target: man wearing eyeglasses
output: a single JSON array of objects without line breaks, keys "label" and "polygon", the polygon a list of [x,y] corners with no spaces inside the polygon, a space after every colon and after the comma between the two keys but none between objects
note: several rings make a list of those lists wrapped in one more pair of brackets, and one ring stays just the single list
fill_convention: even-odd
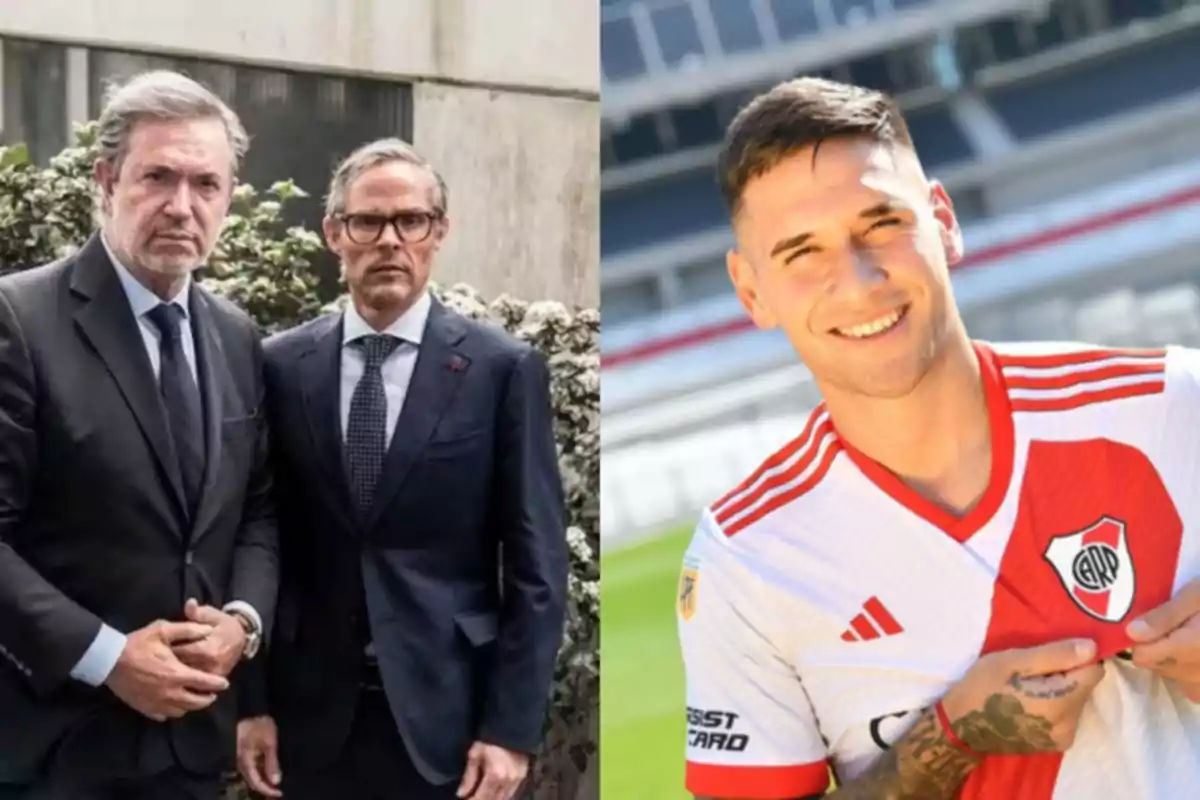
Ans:
[{"label": "man wearing eyeglasses", "polygon": [[339,256],[350,295],[346,308],[269,339],[265,346],[269,418],[276,433],[281,573],[279,608],[264,672],[249,675],[240,692],[239,767],[250,786],[263,795],[303,798],[453,798],[509,800],[527,774],[530,753],[538,746],[563,624],[567,566],[563,494],[556,458],[547,367],[536,351],[497,328],[465,319],[433,299],[426,289],[433,261],[448,232],[447,189],[437,172],[404,141],[383,140],[361,147],[337,169],[331,182],[323,230],[330,249]]}]

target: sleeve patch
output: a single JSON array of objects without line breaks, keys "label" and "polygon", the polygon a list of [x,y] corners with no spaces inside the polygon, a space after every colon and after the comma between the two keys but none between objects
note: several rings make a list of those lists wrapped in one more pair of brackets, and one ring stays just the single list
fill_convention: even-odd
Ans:
[{"label": "sleeve patch", "polygon": [[698,582],[700,574],[699,560],[691,556],[685,558],[679,581],[677,593],[677,611],[681,619],[685,621],[691,620],[696,611]]}]

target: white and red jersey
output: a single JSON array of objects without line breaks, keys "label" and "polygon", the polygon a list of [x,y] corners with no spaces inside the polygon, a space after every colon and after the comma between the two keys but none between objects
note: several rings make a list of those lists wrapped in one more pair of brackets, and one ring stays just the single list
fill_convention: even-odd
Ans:
[{"label": "white and red jersey", "polygon": [[701,797],[789,798],[822,793],[830,765],[844,782],[864,772],[985,653],[1083,635],[1097,640],[1107,671],[1080,719],[1077,739],[1065,754],[989,757],[967,779],[960,796],[968,799],[1073,800],[1200,797],[1200,709],[1169,683],[1115,655],[1130,644],[1123,630],[1136,616],[1166,601],[1200,569],[1200,351],[1173,348],[1153,351],[1112,350],[1073,345],[977,345],[991,424],[993,461],[989,487],[976,507],[962,518],[946,513],[840,439],[825,409],[816,408],[801,435],[705,512],[685,557],[677,612],[687,683],[687,788]]}]

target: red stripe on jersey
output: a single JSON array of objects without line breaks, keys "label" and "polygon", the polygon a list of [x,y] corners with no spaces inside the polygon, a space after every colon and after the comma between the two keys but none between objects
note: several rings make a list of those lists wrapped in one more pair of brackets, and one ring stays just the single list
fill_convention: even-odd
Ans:
[{"label": "red stripe on jersey", "polygon": [[903,632],[903,628],[890,613],[878,598],[873,596],[864,605],[865,609],[887,635],[895,635]]},{"label": "red stripe on jersey", "polygon": [[1063,374],[1005,375],[1005,381],[1010,389],[1061,389],[1090,382],[1141,375],[1163,375],[1165,371],[1165,360],[1153,360],[1134,364],[1118,364],[1100,365],[1094,368],[1074,370]]},{"label": "red stripe on jersey", "polygon": [[851,626],[864,641],[879,638],[880,634],[873,625],[862,613],[852,619]]},{"label": "red stripe on jersey", "polygon": [[[1123,628],[1128,621],[1170,599],[1179,562],[1183,528],[1180,516],[1153,463],[1144,453],[1128,445],[1097,438],[1089,441],[1031,442],[1014,527],[1000,563],[982,655],[998,651],[1035,646],[1058,640],[1078,637],[1096,640],[1100,659],[1110,658],[1130,644]],[[1049,555],[1052,545],[1073,545],[1074,536],[1083,544],[1099,540],[1123,551],[1119,569],[1133,572],[1133,600],[1121,618],[1114,621],[1094,618],[1071,591],[1071,558],[1061,558],[1057,569]],[[1063,759],[1058,753],[1021,756],[988,756],[963,783],[962,800],[1051,800]],[[1102,610],[1108,612],[1108,596]]]},{"label": "red stripe on jersey", "polygon": [[960,790],[958,800],[1046,800],[1052,800],[1064,753],[1041,753],[1032,755],[989,756],[970,774]]},{"label": "red stripe on jersey", "polygon": [[[723,529],[726,536],[732,536],[776,510],[800,497],[809,491],[821,481],[831,466],[834,459],[842,448],[836,437],[829,435],[829,444],[823,456],[808,478],[798,483],[791,488],[757,504],[752,510]],[[802,461],[811,460],[811,456],[819,451],[819,441]],[[782,486],[786,483],[781,480],[778,485]]]},{"label": "red stripe on jersey", "polygon": [[826,761],[805,764],[781,766],[762,766],[728,765],[698,763],[689,760],[686,765],[685,784],[687,790],[697,796],[749,798],[771,800],[825,793],[829,785],[829,769]]},{"label": "red stripe on jersey", "polygon": [[1163,359],[1167,353],[1165,349],[1148,349],[1094,348],[1066,353],[1036,354],[997,354],[997,361],[1002,369],[1013,367],[1036,368],[1056,368],[1084,364],[1116,358],[1133,359]]},{"label": "red stripe on jersey", "polygon": [[771,475],[749,492],[743,495],[734,502],[728,504],[715,515],[719,525],[725,524],[762,501],[766,494],[784,487],[792,483],[806,471],[816,458],[826,440],[833,438],[832,421],[827,417],[816,429],[814,436],[793,464],[783,471]]},{"label": "red stripe on jersey", "polygon": [[1096,390],[1060,397],[1049,396],[1044,398],[1012,398],[1011,403],[1013,412],[1041,412],[1064,411],[1115,400],[1163,393],[1166,383],[1161,380],[1155,380]]},{"label": "red stripe on jersey", "polygon": [[810,414],[805,427],[800,435],[767,459],[749,477],[711,506],[713,513],[718,514],[723,506],[735,497],[752,487],[766,472],[783,464],[791,458],[811,441],[817,421],[825,411],[823,402]]},{"label": "red stripe on jersey", "polygon": [[859,641],[852,631],[846,630],[841,636],[842,640],[849,642]]}]

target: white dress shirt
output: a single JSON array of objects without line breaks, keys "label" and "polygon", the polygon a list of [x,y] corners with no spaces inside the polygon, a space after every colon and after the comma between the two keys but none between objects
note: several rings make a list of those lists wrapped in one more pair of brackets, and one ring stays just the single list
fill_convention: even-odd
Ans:
[{"label": "white dress shirt", "polygon": [[350,346],[351,342],[361,337],[380,333],[389,334],[402,340],[382,364],[381,373],[386,399],[386,433],[385,446],[390,444],[400,412],[405,401],[432,303],[429,293],[424,291],[408,310],[383,331],[376,331],[362,317],[351,303],[347,304],[343,318],[343,338],[340,383],[340,418],[343,443],[346,436],[353,392],[363,374],[365,363],[364,355],[358,347]]},{"label": "white dress shirt", "polygon": [[[160,351],[161,334],[157,326],[146,314],[164,301],[138,281],[129,269],[120,262],[101,234],[101,241],[118,276],[138,325],[146,352],[156,379],[161,372]],[[107,679],[123,651],[127,636],[104,623],[99,633],[70,674],[74,678],[94,686],[101,686]],[[178,292],[169,302],[182,309],[185,323],[180,326],[182,349],[193,378],[199,387],[195,342],[190,318],[189,295],[192,283],[189,275]],[[224,606],[223,611],[240,612],[250,619],[257,631],[262,631],[261,617],[253,607],[243,601],[234,601]]]}]

